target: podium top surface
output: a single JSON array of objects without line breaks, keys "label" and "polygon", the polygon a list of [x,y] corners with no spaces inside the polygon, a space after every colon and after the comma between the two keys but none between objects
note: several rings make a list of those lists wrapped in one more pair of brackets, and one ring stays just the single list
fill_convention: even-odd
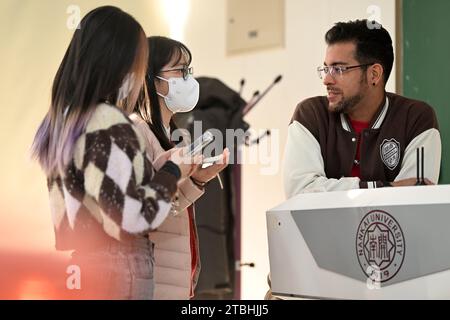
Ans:
[{"label": "podium top surface", "polygon": [[357,189],[345,191],[340,191],[300,194],[291,198],[279,205],[267,211],[272,212],[290,210],[302,210],[325,209],[354,207],[373,206],[414,205],[431,204],[441,204],[450,203],[450,185],[439,185],[435,186],[394,187],[374,189]]}]

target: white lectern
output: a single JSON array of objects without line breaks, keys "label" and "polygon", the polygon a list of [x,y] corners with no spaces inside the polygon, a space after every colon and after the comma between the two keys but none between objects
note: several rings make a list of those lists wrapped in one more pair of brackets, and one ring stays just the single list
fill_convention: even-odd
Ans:
[{"label": "white lectern", "polygon": [[450,184],[440,186],[420,186],[303,194],[297,196],[267,212],[267,223],[272,291],[274,295],[284,298],[357,299],[450,299]]}]

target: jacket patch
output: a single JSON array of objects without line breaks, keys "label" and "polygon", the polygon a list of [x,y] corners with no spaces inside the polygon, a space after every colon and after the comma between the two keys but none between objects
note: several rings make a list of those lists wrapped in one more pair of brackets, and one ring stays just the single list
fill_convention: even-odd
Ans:
[{"label": "jacket patch", "polygon": [[380,155],[383,162],[390,170],[394,170],[397,166],[399,164],[400,156],[400,143],[393,138],[391,139],[385,139],[381,145],[380,148]]}]

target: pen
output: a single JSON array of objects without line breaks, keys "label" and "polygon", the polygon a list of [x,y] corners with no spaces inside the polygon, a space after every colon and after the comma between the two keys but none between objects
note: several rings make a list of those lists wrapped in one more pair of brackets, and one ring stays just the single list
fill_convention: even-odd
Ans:
[{"label": "pen", "polygon": [[220,186],[221,189],[223,190],[224,189],[222,181],[220,175],[220,174],[219,172],[216,176],[218,179]]}]

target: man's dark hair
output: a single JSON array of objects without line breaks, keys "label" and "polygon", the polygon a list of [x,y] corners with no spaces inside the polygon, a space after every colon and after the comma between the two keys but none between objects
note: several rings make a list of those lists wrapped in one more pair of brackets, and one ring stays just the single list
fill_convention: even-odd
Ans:
[{"label": "man's dark hair", "polygon": [[355,57],[360,64],[373,63],[377,63],[381,64],[384,70],[384,79],[386,84],[389,78],[392,68],[394,60],[394,55],[393,51],[392,40],[388,32],[380,24],[375,21],[369,21],[365,19],[363,20],[336,23],[325,35],[325,40],[328,45],[344,42],[352,42],[356,44],[356,50]]}]

